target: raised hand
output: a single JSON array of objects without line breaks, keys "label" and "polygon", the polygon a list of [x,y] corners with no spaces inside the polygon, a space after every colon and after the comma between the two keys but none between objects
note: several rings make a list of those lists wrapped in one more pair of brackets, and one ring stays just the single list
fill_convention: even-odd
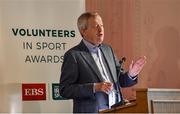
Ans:
[{"label": "raised hand", "polygon": [[130,76],[133,76],[131,77],[138,75],[144,66],[146,62],[146,57],[144,56],[142,57],[140,57],[137,61],[133,62],[133,60],[129,67],[129,72],[128,72]]}]

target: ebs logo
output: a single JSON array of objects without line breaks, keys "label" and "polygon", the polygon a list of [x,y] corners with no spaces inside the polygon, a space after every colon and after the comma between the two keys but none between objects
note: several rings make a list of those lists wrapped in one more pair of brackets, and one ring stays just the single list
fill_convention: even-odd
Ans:
[{"label": "ebs logo", "polygon": [[22,99],[23,101],[30,100],[46,100],[46,84],[44,83],[40,83],[36,84],[22,84]]}]

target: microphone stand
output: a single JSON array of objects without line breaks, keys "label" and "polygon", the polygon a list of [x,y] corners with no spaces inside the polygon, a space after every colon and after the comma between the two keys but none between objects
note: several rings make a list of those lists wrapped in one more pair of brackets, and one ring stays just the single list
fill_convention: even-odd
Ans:
[{"label": "microphone stand", "polygon": [[[123,105],[125,104],[125,100],[123,98],[122,93],[120,89],[120,86],[118,86],[119,88],[121,101],[116,103],[110,107],[112,108]],[[124,69],[122,68],[123,64],[126,60],[126,58],[124,56],[119,62],[120,65],[119,68],[118,76],[120,76],[120,74],[124,72]]]}]

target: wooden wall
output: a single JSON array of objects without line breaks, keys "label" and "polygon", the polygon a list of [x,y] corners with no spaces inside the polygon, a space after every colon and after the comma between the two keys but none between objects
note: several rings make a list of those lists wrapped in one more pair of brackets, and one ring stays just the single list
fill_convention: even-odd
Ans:
[{"label": "wooden wall", "polygon": [[[127,60],[124,66],[127,70],[132,59],[135,60],[140,56],[145,55],[148,61],[144,69],[140,74],[138,84],[134,87],[138,87],[165,88],[180,88],[180,34],[180,0],[86,0],[86,11],[97,11],[102,16],[104,24],[105,30],[105,42],[111,45],[116,53],[119,59],[124,56],[128,59]],[[134,98],[135,96],[134,92],[131,91],[132,88],[128,88],[123,90],[125,98]]]}]

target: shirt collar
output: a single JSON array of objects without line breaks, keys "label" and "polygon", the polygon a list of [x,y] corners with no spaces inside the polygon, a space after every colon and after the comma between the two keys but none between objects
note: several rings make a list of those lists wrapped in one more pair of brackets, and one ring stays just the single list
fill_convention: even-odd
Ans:
[{"label": "shirt collar", "polygon": [[101,44],[98,46],[94,45],[87,41],[88,40],[83,39],[83,41],[86,46],[89,50],[91,52],[96,53],[100,47],[101,45]]}]

